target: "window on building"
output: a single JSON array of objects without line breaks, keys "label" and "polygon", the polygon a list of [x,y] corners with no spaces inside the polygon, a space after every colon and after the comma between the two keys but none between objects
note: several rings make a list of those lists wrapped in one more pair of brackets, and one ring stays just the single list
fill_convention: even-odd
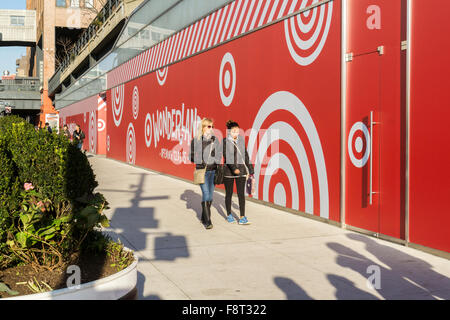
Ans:
[{"label": "window on building", "polygon": [[56,6],[59,7],[66,7],[66,0],[56,0]]},{"label": "window on building", "polygon": [[14,26],[24,26],[24,22],[25,18],[24,16],[11,16],[11,25]]},{"label": "window on building", "polygon": [[71,7],[80,7],[80,1],[78,0],[71,0]]},{"label": "window on building", "polygon": [[93,8],[94,6],[93,4],[94,0],[85,0],[85,7],[88,8]]}]

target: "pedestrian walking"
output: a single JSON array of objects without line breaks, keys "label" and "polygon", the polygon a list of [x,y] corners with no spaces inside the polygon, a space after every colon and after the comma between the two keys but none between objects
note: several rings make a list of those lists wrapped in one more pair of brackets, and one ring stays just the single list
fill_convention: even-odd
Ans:
[{"label": "pedestrian walking", "polygon": [[240,129],[239,124],[231,120],[226,123],[227,131],[227,136],[223,141],[224,173],[224,178],[223,180],[226,192],[225,201],[225,205],[227,212],[227,221],[231,223],[235,222],[235,219],[232,214],[231,209],[231,204],[234,186],[235,183],[239,202],[240,218],[238,223],[243,225],[250,224],[245,214],[245,190],[247,179],[250,176],[253,180],[254,168],[249,159],[245,144],[245,138],[240,133]]},{"label": "pedestrian walking", "polygon": [[222,157],[220,143],[213,133],[214,124],[212,119],[207,118],[202,119],[197,132],[197,136],[192,139],[191,144],[190,160],[195,164],[194,179],[194,183],[199,184],[202,192],[202,213],[201,220],[207,229],[211,229],[213,226],[211,220],[211,207],[213,199],[214,187],[214,178],[217,165]]},{"label": "pedestrian walking", "polygon": [[68,128],[67,124],[66,123],[63,127],[63,134],[66,138],[70,140],[71,138],[71,134]]},{"label": "pedestrian walking", "polygon": [[52,133],[52,129],[47,121],[45,124],[45,129],[50,133]]},{"label": "pedestrian walking", "polygon": [[76,123],[76,128],[74,132],[73,133],[73,140],[74,142],[81,151],[82,149],[83,142],[85,138],[85,134],[84,133],[81,129],[81,127],[77,124]]}]

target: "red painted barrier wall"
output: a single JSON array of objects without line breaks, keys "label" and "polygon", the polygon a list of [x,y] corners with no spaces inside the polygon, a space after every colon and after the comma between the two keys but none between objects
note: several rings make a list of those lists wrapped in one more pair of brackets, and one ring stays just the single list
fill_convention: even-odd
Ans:
[{"label": "red painted barrier wall", "polygon": [[[256,198],[335,221],[340,221],[341,71],[341,1],[331,1],[301,15],[284,20],[149,74],[153,68],[197,52],[216,39],[247,31],[252,21],[265,23],[277,16],[299,9],[303,3],[289,0],[284,7],[281,2],[263,2],[259,9],[238,6],[213,14],[199,30],[197,36],[188,37],[190,27],[108,73],[108,84],[116,86],[106,92],[107,107],[102,96],[92,97],[60,110],[61,123],[80,123],[86,134],[85,149],[119,160],[187,179],[192,179],[194,166],[189,161],[190,142],[202,117],[212,117],[215,121],[216,137],[223,138],[226,120],[233,119],[240,124],[255,166],[257,185]],[[450,5],[447,0],[411,0],[412,7],[410,149],[406,146],[406,51],[401,49],[401,42],[406,40],[407,0],[348,0],[348,41],[346,52],[354,54],[352,60],[346,63],[347,82],[345,131],[346,205],[346,225],[405,240],[405,178],[407,150],[410,163],[409,234],[411,242],[450,252],[450,238],[447,231],[450,220],[445,204],[449,190],[450,169],[432,162],[448,158],[447,146],[450,136],[444,122],[450,114],[447,107],[449,99],[446,76],[450,71],[447,59],[450,43],[442,34],[447,34],[450,28],[444,21]],[[226,18],[236,16],[235,26],[216,34],[207,32],[220,19]],[[249,25],[240,29],[238,16],[247,17]],[[192,45],[201,34],[205,35],[204,40]],[[370,180],[373,193],[370,200]]]},{"label": "red painted barrier wall", "polygon": [[[192,179],[194,166],[189,163],[189,143],[197,128],[197,121],[204,116],[215,119],[216,135],[220,137],[225,133],[225,122],[230,119],[236,120],[247,134],[248,149],[255,162],[257,189],[256,198],[339,222],[340,170],[340,1],[332,1],[309,12],[278,23],[168,67],[118,86],[109,91],[107,100],[112,102],[107,121],[108,135],[108,147],[107,156],[116,159],[188,179]],[[264,136],[265,129],[273,132],[271,136]],[[256,161],[258,151],[260,161]],[[259,144],[260,140],[268,145]]]},{"label": "red painted barrier wall", "polygon": [[[402,82],[405,78],[401,67],[402,63],[401,41],[406,39],[403,26],[406,26],[405,2],[388,0],[348,0],[348,39],[347,52],[353,54],[353,60],[346,63],[347,71],[347,143],[346,168],[347,172],[346,187],[346,224],[404,240],[405,221],[404,198],[405,147],[404,149],[405,138],[403,133],[405,129],[405,109],[401,94]],[[372,179],[372,205],[370,201],[370,189],[371,175]],[[371,112],[373,116],[373,126],[371,127]],[[371,141],[373,146],[370,152]]]},{"label": "red painted barrier wall", "polygon": [[448,61],[448,54],[450,50],[448,15],[450,8],[450,2],[445,0],[432,0],[428,1],[412,0],[411,78],[411,125],[410,132],[411,136],[410,159],[410,242],[445,251],[450,252],[450,238],[449,234],[450,218],[448,203],[450,192],[450,169],[447,164],[450,154],[449,147],[450,135],[448,121],[450,117],[450,96],[448,75],[450,74],[450,65]]},{"label": "red painted barrier wall", "polygon": [[107,107],[104,95],[96,95],[73,104],[64,108],[59,111],[60,119],[60,126],[67,124],[72,135],[76,124],[80,125],[81,130],[85,132],[85,138],[82,149],[97,154],[106,154],[106,125]]}]

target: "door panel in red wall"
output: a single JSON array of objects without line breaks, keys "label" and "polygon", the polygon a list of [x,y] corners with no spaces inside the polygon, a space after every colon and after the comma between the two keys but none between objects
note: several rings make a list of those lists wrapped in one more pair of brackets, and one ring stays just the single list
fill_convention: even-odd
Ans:
[{"label": "door panel in red wall", "polygon": [[379,195],[380,165],[380,144],[378,130],[378,121],[380,105],[380,57],[378,53],[355,56],[352,61],[347,64],[348,79],[347,86],[348,107],[346,123],[347,141],[346,168],[346,223],[351,226],[379,233],[380,201]]}]

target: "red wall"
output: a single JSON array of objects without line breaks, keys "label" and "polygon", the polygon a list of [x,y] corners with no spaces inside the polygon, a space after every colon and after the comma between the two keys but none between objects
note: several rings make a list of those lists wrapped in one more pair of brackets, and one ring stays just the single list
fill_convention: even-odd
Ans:
[{"label": "red wall", "polygon": [[[348,43],[346,52],[353,53],[353,61],[346,63],[348,80],[347,85],[347,137],[354,123],[359,121],[364,122],[370,132],[370,111],[374,111],[374,119],[377,123],[370,134],[373,140],[373,191],[380,192],[373,195],[373,209],[368,201],[370,173],[369,160],[363,168],[355,168],[348,155],[346,159],[347,177],[347,224],[404,240],[405,218],[404,204],[405,158],[405,106],[402,100],[402,82],[405,78],[402,62],[401,40],[406,40],[406,18],[404,14],[406,7],[404,1],[381,0],[348,0]],[[381,46],[385,47],[382,56],[377,50]],[[369,148],[369,144],[365,144],[364,148]]]},{"label": "red wall", "polygon": [[[225,122],[230,119],[237,120],[244,132],[252,128],[261,133],[266,129],[279,129],[279,137],[272,137],[271,144],[279,146],[278,152],[269,152],[263,168],[270,163],[270,168],[257,173],[257,198],[326,218],[339,222],[340,168],[340,1],[334,1],[316,9],[316,14],[302,15],[303,23],[314,22],[308,34],[302,34],[295,18],[281,22],[168,67],[165,81],[162,86],[158,81],[158,72],[149,74],[108,91],[108,101],[113,101],[108,123],[109,157],[192,180],[194,166],[187,161],[177,164],[167,158],[168,151],[181,151],[181,158],[189,153],[190,136],[184,136],[181,145],[162,136],[155,146],[156,127],[159,113],[167,110],[174,119],[167,124],[176,126],[176,111],[182,111],[183,125],[186,126],[186,118],[209,117],[214,118],[218,136],[225,134]],[[309,38],[317,31],[319,36],[311,48],[303,51],[295,44],[291,45],[292,54],[287,43],[293,43],[292,29],[301,38]],[[146,146],[146,120],[148,114],[151,120],[147,122],[152,141],[150,146]],[[225,96],[231,96],[230,101],[221,98],[221,85]],[[249,150],[256,158],[256,145],[253,149],[250,144]],[[246,140],[256,142],[256,138],[248,135]],[[227,73],[230,77],[230,82],[227,89],[226,84]],[[318,23],[320,14],[324,17],[322,25]]]},{"label": "red wall", "polygon": [[446,0],[432,0],[428,1],[412,0],[411,82],[411,118],[410,177],[410,241],[419,244],[445,251],[450,252],[450,238],[449,234],[450,218],[448,203],[450,192],[450,169],[447,164],[450,154],[449,147],[450,135],[448,121],[450,117],[450,94],[448,76],[450,72],[450,65],[448,61],[448,54],[450,50],[448,15],[450,11],[450,2]]},{"label": "red wall", "polygon": [[106,154],[106,124],[107,108],[104,95],[96,95],[73,104],[64,108],[59,111],[60,121],[60,127],[67,123],[71,135],[75,129],[76,124],[80,125],[81,130],[85,132],[85,139],[83,143],[83,150],[98,154]]},{"label": "red wall", "polygon": [[[191,180],[194,166],[189,161],[190,141],[201,118],[208,117],[215,119],[216,137],[224,136],[226,120],[233,119],[240,124],[256,169],[257,189],[255,198],[340,222],[341,93],[341,1],[334,0],[312,11],[280,22],[131,81],[126,81],[178,56],[183,58],[183,37],[178,35],[145,52],[108,74],[109,83],[123,83],[106,92],[107,108],[101,107],[104,98],[95,96],[61,110],[60,119],[64,123],[79,122],[86,133],[85,149],[106,153],[108,157]],[[450,238],[447,231],[450,220],[445,204],[449,190],[450,169],[433,163],[448,156],[447,146],[450,136],[444,122],[450,115],[447,107],[450,96],[445,77],[450,73],[450,64],[446,63],[450,42],[444,37],[450,30],[445,21],[450,4],[447,0],[411,0],[412,7],[410,149],[406,144],[406,82],[406,51],[401,49],[401,42],[406,40],[407,0],[348,0],[348,40],[346,52],[353,53],[353,61],[346,63],[347,80],[345,132],[346,204],[346,224],[399,239],[405,239],[405,182],[407,150],[409,155],[409,182],[410,242],[450,252]],[[374,148],[367,162],[358,167],[350,157],[351,152],[360,162],[369,146],[369,138],[373,142]],[[369,161],[371,157],[373,162],[374,193],[373,203],[369,206]],[[360,128],[351,136],[351,130],[356,122],[368,127],[366,136]],[[371,132],[369,120],[371,110],[377,123]],[[267,6],[267,12],[278,12],[274,2]],[[90,125],[99,119],[97,131]],[[166,58],[161,58],[159,51],[166,52]],[[97,141],[97,145],[90,145],[89,141]],[[384,46],[382,55],[377,49]]]}]

